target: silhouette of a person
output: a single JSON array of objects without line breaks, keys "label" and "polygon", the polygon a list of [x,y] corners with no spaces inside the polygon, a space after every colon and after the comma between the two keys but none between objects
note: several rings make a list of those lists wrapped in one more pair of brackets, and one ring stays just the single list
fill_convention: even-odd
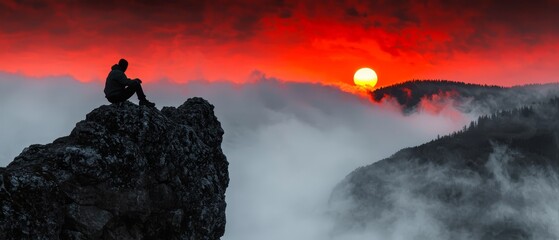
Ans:
[{"label": "silhouette of a person", "polygon": [[129,79],[124,73],[127,69],[128,65],[128,61],[124,59],[120,59],[118,63],[112,66],[110,71],[107,77],[105,86],[104,90],[105,96],[109,102],[114,103],[124,102],[129,99],[132,95],[136,94],[139,100],[139,105],[142,106],[154,107],[155,104],[147,100],[141,85],[142,81],[138,78],[134,79]]}]

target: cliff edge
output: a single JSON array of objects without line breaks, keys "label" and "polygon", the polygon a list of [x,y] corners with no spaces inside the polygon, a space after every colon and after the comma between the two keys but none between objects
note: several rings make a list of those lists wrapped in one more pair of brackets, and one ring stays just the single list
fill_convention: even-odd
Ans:
[{"label": "cliff edge", "polygon": [[221,149],[223,130],[213,111],[213,106],[201,98],[191,98],[178,108],[165,107],[160,111],[154,108],[141,107],[129,102],[101,106],[88,114],[85,120],[78,122],[69,136],[60,138],[49,144],[29,146],[5,168],[0,168],[0,239],[219,239],[225,232],[225,192],[229,181],[227,160]]}]

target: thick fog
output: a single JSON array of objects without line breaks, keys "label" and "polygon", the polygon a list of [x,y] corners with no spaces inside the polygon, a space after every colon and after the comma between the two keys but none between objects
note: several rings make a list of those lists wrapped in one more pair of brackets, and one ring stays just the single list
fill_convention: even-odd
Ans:
[{"label": "thick fog", "polygon": [[[360,240],[430,239],[483,240],[535,239],[559,239],[559,206],[556,201],[559,197],[559,177],[554,170],[533,166],[521,166],[511,163],[522,155],[506,146],[495,144],[491,153],[482,169],[486,171],[484,176],[477,172],[458,170],[445,165],[427,164],[418,165],[407,161],[405,166],[393,166],[393,170],[377,171],[371,168],[362,170],[361,175],[376,176],[374,181],[380,179],[383,186],[376,189],[365,189],[372,199],[377,199],[374,203],[365,203],[367,208],[353,201],[351,196],[340,191],[333,202],[330,209],[341,217],[331,234],[331,239]],[[367,186],[374,187],[375,183]]]},{"label": "thick fog", "polygon": [[5,74],[0,73],[0,166],[5,166],[26,147],[32,144],[44,144],[52,142],[56,138],[68,135],[78,121],[85,119],[86,114],[96,107],[104,104],[102,96],[97,96],[102,89],[101,84],[84,84],[72,79],[60,77],[56,78],[25,78],[17,75]]},{"label": "thick fog", "polygon": [[[195,81],[180,85],[164,82],[143,85],[149,100],[154,101],[159,109],[163,106],[179,106],[189,97],[202,96],[215,105],[215,112],[225,131],[222,147],[230,163],[230,185],[227,191],[227,224],[224,240],[276,239],[329,239],[332,223],[329,219],[326,206],[333,187],[355,168],[369,164],[389,156],[404,147],[414,146],[459,129],[475,117],[462,115],[450,107],[436,115],[422,112],[403,117],[399,108],[389,103],[374,104],[367,100],[332,87],[299,83],[287,83],[255,73],[248,84],[237,84],[225,82],[211,83]],[[16,75],[2,74],[0,78],[0,127],[0,165],[5,166],[28,145],[36,143],[46,144],[58,137],[68,135],[76,122],[85,118],[85,114],[102,104],[106,104],[100,83],[80,83],[68,78],[29,79]]]}]

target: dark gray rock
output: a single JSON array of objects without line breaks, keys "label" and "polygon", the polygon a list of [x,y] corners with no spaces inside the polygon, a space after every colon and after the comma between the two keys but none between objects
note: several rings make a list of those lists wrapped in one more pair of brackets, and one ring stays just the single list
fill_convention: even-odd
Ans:
[{"label": "dark gray rock", "polygon": [[191,98],[178,108],[165,107],[161,112],[154,108],[141,107],[129,102],[102,106],[87,114],[86,119],[78,123],[69,136],[60,138],[49,144],[29,146],[5,168],[0,168],[0,239],[219,239],[225,232],[225,191],[229,181],[227,160],[221,149],[223,130],[213,111],[213,106],[202,98]]}]

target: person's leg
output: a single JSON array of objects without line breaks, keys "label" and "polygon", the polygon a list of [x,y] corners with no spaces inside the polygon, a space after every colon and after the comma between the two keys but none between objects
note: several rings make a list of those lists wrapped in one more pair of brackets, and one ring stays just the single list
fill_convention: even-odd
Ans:
[{"label": "person's leg", "polygon": [[136,93],[138,100],[142,101],[146,100],[146,97],[144,93],[140,83],[139,82],[135,82],[135,83],[127,88],[127,91],[129,88],[132,92],[133,90],[132,95],[135,93]]},{"label": "person's leg", "polygon": [[124,101],[127,100],[135,94],[133,93],[137,93],[136,92],[137,87],[135,85],[131,85],[131,86],[126,87],[124,91],[121,95],[124,99]]},{"label": "person's leg", "polygon": [[136,92],[136,88],[130,87],[126,87],[120,94],[107,98],[109,102],[114,103],[118,103],[123,102],[127,100]]},{"label": "person's leg", "polygon": [[147,100],[140,83],[138,82],[137,82],[129,87],[130,89],[131,87],[136,94],[139,100],[139,105],[142,106],[154,107],[155,105],[155,104]]},{"label": "person's leg", "polygon": [[139,100],[139,104],[142,106],[154,107],[155,105],[154,103],[150,102],[147,100],[140,83],[136,81],[136,83],[126,87],[122,93],[116,96],[112,97],[108,99],[111,103],[123,102],[129,99],[132,95],[136,94]]}]

